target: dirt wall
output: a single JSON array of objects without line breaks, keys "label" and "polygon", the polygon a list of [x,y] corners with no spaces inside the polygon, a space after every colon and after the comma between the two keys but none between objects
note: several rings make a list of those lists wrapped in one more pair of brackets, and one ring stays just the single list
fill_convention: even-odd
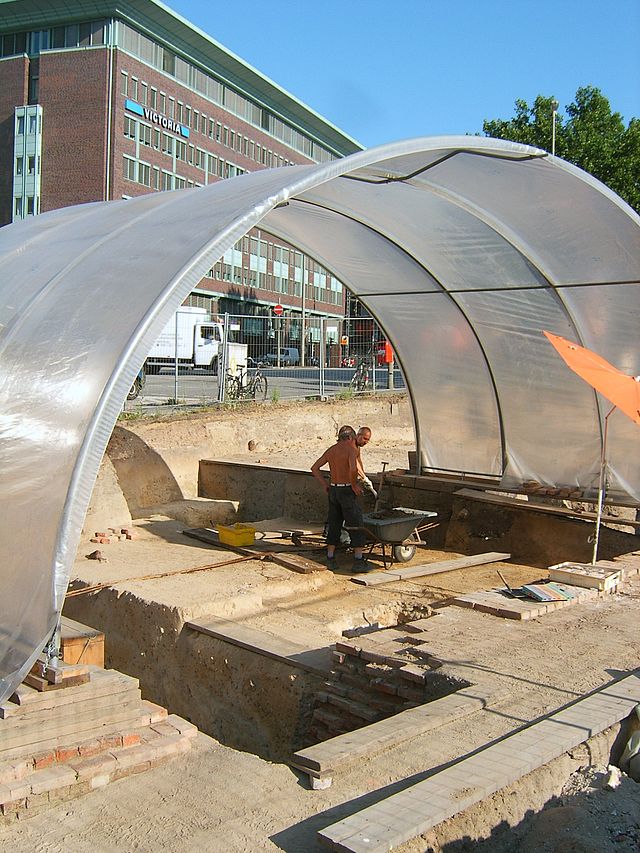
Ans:
[{"label": "dirt wall", "polygon": [[128,593],[120,594],[111,587],[91,596],[79,596],[66,600],[64,615],[105,631],[105,666],[115,668],[139,679],[143,696],[194,723],[201,730],[228,746],[257,754],[270,760],[284,760],[301,745],[313,699],[323,682],[320,677],[214,638],[185,626],[184,616],[178,608],[170,608]]}]

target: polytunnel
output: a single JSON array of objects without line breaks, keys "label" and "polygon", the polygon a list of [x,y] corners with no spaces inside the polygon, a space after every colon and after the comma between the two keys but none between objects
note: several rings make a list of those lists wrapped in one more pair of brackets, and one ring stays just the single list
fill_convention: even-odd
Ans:
[{"label": "polytunnel", "polygon": [[[377,320],[392,343],[403,371],[414,415],[418,473],[473,475],[498,488],[517,489],[527,480],[596,492],[606,403],[566,367],[541,332],[544,328],[594,350],[627,373],[640,373],[637,339],[640,315],[640,219],[623,201],[592,177],[538,149],[479,137],[437,137],[393,143],[325,164],[263,170],[205,187],[56,210],[0,230],[0,500],[3,550],[0,652],[0,702],[12,693],[51,635],[60,613],[85,514],[102,455],[133,378],[166,321],[215,262],[255,224],[305,251],[341,279]],[[609,494],[628,504],[640,501],[640,468],[637,426],[616,412],[608,430]]]}]

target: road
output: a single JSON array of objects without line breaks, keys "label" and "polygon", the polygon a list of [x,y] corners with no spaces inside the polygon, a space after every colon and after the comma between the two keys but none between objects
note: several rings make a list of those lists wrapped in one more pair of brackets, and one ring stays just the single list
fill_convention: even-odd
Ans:
[{"label": "road", "polygon": [[[189,371],[181,369],[177,377],[170,368],[163,368],[159,374],[147,375],[145,385],[136,401],[128,401],[125,409],[130,410],[142,405],[166,405],[184,401],[205,404],[217,403],[219,390],[218,377],[199,369]],[[320,368],[290,367],[284,368],[268,367],[261,369],[267,380],[267,399],[291,399],[335,395],[349,390],[354,373],[354,368],[327,368],[324,372],[324,390],[320,386]],[[387,390],[389,386],[387,367],[375,369],[375,390]],[[401,372],[398,368],[394,373],[393,388],[398,389],[406,388]],[[254,373],[250,369],[249,377]]]}]

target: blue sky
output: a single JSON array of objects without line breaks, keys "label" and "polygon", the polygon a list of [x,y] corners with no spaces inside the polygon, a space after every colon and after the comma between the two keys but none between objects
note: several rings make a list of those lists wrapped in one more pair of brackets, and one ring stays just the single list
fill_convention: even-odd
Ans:
[{"label": "blue sky", "polygon": [[271,0],[245,0],[224,4],[210,0],[164,0],[167,5],[367,147],[410,137],[481,132],[484,118],[511,118],[518,97],[531,103],[538,94],[557,97],[561,114],[580,86],[598,87],[626,121],[640,116],[640,0],[536,0],[460,0],[450,3],[427,0]]}]

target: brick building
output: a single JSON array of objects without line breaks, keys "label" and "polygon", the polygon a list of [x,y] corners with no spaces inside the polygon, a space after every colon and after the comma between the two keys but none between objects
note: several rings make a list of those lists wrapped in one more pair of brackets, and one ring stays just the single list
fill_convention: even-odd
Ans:
[{"label": "brick building", "polygon": [[[360,150],[355,141],[164,5],[148,0],[5,0],[0,4],[0,225],[60,207],[95,201],[124,199],[143,193],[201,186],[257,169],[323,162]],[[255,229],[220,259],[188,300],[215,313],[266,315],[280,302],[289,316],[299,313],[303,304],[308,316],[342,316],[345,299],[341,283],[309,258],[267,234]]]}]

